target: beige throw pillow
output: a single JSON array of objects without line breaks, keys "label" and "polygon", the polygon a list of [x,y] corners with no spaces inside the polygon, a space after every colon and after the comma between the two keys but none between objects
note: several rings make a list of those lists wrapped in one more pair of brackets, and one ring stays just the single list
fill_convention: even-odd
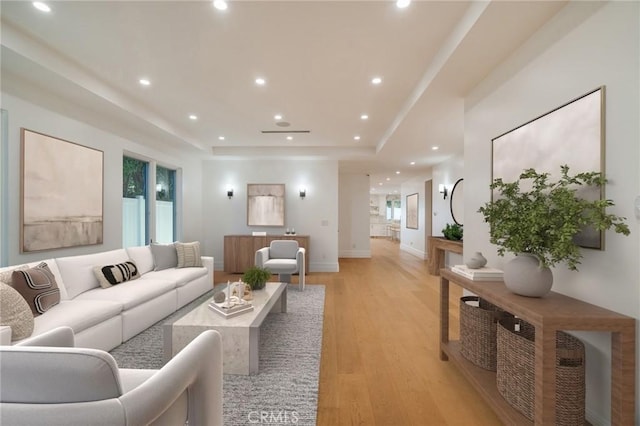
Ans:
[{"label": "beige throw pillow", "polygon": [[186,243],[182,243],[176,242],[175,247],[177,252],[178,262],[177,268],[192,267],[202,267],[202,264],[200,250],[200,244],[197,240],[196,242]]},{"label": "beige throw pillow", "polygon": [[28,304],[24,298],[13,288],[4,282],[0,282],[0,325],[11,327],[12,332],[11,341],[21,340],[32,335],[34,327],[34,317]]}]

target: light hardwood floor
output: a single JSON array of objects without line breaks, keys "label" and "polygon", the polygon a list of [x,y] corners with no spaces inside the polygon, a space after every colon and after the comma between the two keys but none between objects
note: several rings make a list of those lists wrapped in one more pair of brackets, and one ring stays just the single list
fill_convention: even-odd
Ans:
[{"label": "light hardwood floor", "polygon": [[[498,425],[502,424],[453,364],[439,360],[439,279],[427,273],[427,262],[399,250],[399,243],[382,239],[371,239],[372,259],[340,259],[340,273],[312,273],[307,276],[307,285],[325,284],[326,290],[317,422],[317,426],[356,425]],[[451,288],[452,311],[457,313],[457,300],[461,295],[461,290],[453,284]],[[457,338],[458,328],[457,318],[452,318],[452,338]],[[216,271],[216,281],[235,277]]]}]

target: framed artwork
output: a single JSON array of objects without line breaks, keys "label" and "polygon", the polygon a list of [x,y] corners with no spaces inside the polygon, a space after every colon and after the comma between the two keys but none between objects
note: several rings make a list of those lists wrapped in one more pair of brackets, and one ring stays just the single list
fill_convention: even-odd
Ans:
[{"label": "framed artwork", "polygon": [[247,226],[266,226],[283,227],[285,222],[285,212],[284,208],[285,202],[285,184],[247,184]]},{"label": "framed artwork", "polygon": [[406,228],[411,229],[418,229],[418,199],[419,193],[408,195],[406,197]]},{"label": "framed artwork", "polygon": [[[604,173],[605,88],[603,86],[567,103],[492,140],[492,179],[501,178],[506,182],[516,181],[524,169],[533,168],[538,172],[548,173],[554,178],[560,177],[560,165],[568,164],[571,174],[594,171]],[[602,249],[604,233],[593,229],[584,229],[576,238],[576,243],[583,247]],[[604,196],[604,188],[591,187],[581,190],[580,195],[586,199],[596,200]]]},{"label": "framed artwork", "polygon": [[21,252],[30,252],[77,246],[103,244],[103,152],[67,141],[22,128],[21,133],[21,167],[22,171],[21,192]]}]

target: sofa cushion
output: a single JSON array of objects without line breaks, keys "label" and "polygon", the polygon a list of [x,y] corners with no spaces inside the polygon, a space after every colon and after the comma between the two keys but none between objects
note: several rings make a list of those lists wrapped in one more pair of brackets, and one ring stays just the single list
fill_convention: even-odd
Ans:
[{"label": "sofa cushion", "polygon": [[125,262],[117,264],[94,267],[94,273],[102,288],[108,288],[114,285],[120,284],[124,282],[136,279],[140,277],[137,266],[133,261],[130,260]]},{"label": "sofa cushion", "polygon": [[274,273],[292,273],[297,271],[297,263],[295,259],[272,259],[265,261],[263,266],[267,269]]},{"label": "sofa cushion", "polygon": [[93,271],[94,266],[121,263],[127,261],[129,257],[125,249],[118,249],[110,251],[92,254],[75,256],[64,257],[55,259],[69,297],[71,299],[86,291],[99,287],[99,283]]},{"label": "sofa cushion", "polygon": [[174,243],[171,244],[151,244],[151,251],[153,256],[154,262],[154,270],[157,271],[163,270],[169,268],[173,268],[177,267],[178,262],[177,253]]},{"label": "sofa cushion", "polygon": [[31,310],[25,299],[13,288],[9,285],[0,281],[0,325],[11,327],[11,341],[20,340],[28,337],[32,334],[34,327],[34,318]]},{"label": "sofa cushion", "polygon": [[177,268],[192,267],[202,267],[201,254],[200,248],[200,244],[197,240],[196,242],[187,243],[183,243],[177,242],[175,244],[177,255],[178,261]]},{"label": "sofa cushion", "polygon": [[71,327],[76,335],[85,330],[120,314],[123,309],[123,304],[111,301],[102,301],[88,300],[84,301],[68,300],[62,300],[61,303],[51,308],[45,315],[36,317],[35,320],[33,335],[37,335],[52,329],[62,326],[67,326]]},{"label": "sofa cushion", "polygon": [[154,262],[153,257],[150,246],[146,245],[146,246],[131,247],[125,248],[131,260],[135,262],[141,275],[153,270],[154,266]]},{"label": "sofa cushion", "polygon": [[35,267],[23,270],[15,270],[12,274],[12,287],[16,289],[28,304],[34,316],[41,315],[52,307],[60,302],[60,292],[52,272],[44,261]]},{"label": "sofa cushion", "polygon": [[106,289],[100,288],[94,289],[83,293],[75,298],[76,301],[95,300],[118,302],[122,305],[125,311],[137,306],[174,289],[176,286],[175,282],[159,279],[140,279],[133,281],[128,281],[118,285]]},{"label": "sofa cushion", "polygon": [[297,241],[293,240],[275,240],[270,243],[269,257],[272,258],[282,259],[283,258],[291,259],[295,259],[299,246]]},{"label": "sofa cushion", "polygon": [[157,280],[159,279],[172,281],[179,287],[180,287],[202,276],[207,275],[207,269],[203,267],[195,268],[182,268],[178,269],[176,268],[166,269],[162,271],[154,271],[146,274],[141,277],[141,281],[148,280]]}]

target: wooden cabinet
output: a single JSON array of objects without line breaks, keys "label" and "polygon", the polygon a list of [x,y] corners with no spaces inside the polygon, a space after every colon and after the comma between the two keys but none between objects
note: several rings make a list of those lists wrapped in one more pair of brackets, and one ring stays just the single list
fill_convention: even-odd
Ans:
[{"label": "wooden cabinet", "polygon": [[226,235],[224,238],[224,270],[228,273],[242,273],[255,264],[255,254],[257,250],[268,246],[274,240],[296,240],[300,247],[306,248],[305,261],[305,272],[309,272],[310,240],[309,236],[301,235],[268,235],[264,236],[242,235]]},{"label": "wooden cabinet", "polygon": [[447,269],[440,269],[440,357],[442,361],[452,360],[469,381],[492,407],[506,425],[533,424],[529,420],[510,406],[499,393],[496,386],[496,374],[476,366],[461,356],[459,342],[449,341],[449,282],[454,283],[499,307],[521,318],[535,327],[535,388],[534,392],[535,404],[534,425],[555,425],[556,351],[556,332],[562,330],[611,332],[611,425],[631,425],[635,423],[636,341],[636,319],[553,292],[542,298],[532,298],[515,295],[508,290],[502,281],[480,282],[467,279]]}]

